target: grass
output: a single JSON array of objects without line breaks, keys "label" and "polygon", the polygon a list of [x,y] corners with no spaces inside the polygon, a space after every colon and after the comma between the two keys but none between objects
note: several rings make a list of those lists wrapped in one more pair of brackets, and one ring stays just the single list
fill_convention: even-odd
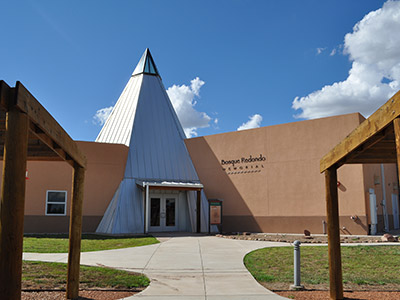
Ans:
[{"label": "grass", "polygon": [[[346,246],[341,248],[342,256],[343,282],[346,284],[362,286],[369,286],[400,285],[400,278],[398,270],[400,263],[400,246]],[[276,282],[285,283],[293,283],[293,247],[278,247],[276,248],[267,248],[256,250],[246,255],[244,259],[244,263],[253,276],[261,283],[272,283]],[[319,285],[329,283],[328,251],[326,246],[310,247],[303,247],[301,249],[301,279],[303,284]]]},{"label": "grass", "polygon": [[[82,266],[80,268],[80,288],[124,289],[143,288],[149,285],[149,280],[146,276],[139,274],[107,268]],[[22,289],[65,289],[66,285],[67,271],[67,265],[62,263],[32,262],[23,261],[22,282]]]},{"label": "grass", "polygon": [[[99,235],[95,234],[82,234],[81,250],[82,252],[106,250],[141,246],[159,243],[156,238],[148,236],[134,237],[124,236],[120,237]],[[68,252],[68,235],[64,234],[40,234],[36,235],[28,235],[24,237],[23,250],[24,252],[47,253],[64,253]]]}]

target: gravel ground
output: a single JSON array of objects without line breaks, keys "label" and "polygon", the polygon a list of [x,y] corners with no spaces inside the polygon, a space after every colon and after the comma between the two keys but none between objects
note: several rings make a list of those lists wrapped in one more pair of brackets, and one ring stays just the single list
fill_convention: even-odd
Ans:
[{"label": "gravel ground", "polygon": [[[136,294],[133,292],[107,291],[88,290],[83,290],[79,292],[79,298],[77,299],[84,300],[112,300],[121,299]],[[32,292],[28,292],[24,291],[26,292],[22,292],[22,300],[65,300],[65,291],[50,291]]]},{"label": "gravel ground", "polygon": [[[352,292],[344,292],[345,299],[372,300],[396,300],[400,299],[400,292],[388,292],[366,291],[356,291]],[[301,300],[329,300],[329,291],[280,291],[275,293],[290,299]],[[115,300],[134,295],[134,293],[130,292],[95,291],[80,291],[80,300]],[[22,292],[22,300],[65,300],[65,292],[47,292]]]},{"label": "gravel ground", "polygon": [[[366,291],[356,291],[352,292],[344,292],[345,299],[371,300],[377,300],[375,299],[384,300],[396,300],[400,299],[400,292],[388,292]],[[286,297],[290,299],[301,300],[315,300],[319,299],[324,300],[329,300],[329,292],[327,291],[281,291],[276,293],[282,296]]]},{"label": "gravel ground", "polygon": [[[317,234],[315,235],[307,236],[300,234],[282,234],[260,233],[238,232],[239,233],[221,234],[216,234],[217,237],[232,239],[247,240],[266,241],[281,242],[285,242],[292,243],[296,240],[298,240],[302,243],[318,243],[316,244],[323,243],[323,244],[327,243],[327,235],[323,235]],[[340,235],[341,243],[383,243],[380,236],[370,236]],[[397,235],[393,237],[397,239]]]}]

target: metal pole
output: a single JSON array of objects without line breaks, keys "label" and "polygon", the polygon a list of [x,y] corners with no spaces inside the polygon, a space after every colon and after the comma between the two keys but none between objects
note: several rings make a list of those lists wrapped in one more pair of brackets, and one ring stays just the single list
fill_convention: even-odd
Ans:
[{"label": "metal pole", "polygon": [[294,242],[294,284],[290,286],[290,289],[295,290],[300,290],[305,288],[303,287],[305,286],[301,285],[300,266],[300,246],[301,242],[297,240],[295,241]]},{"label": "metal pole", "polygon": [[148,233],[149,229],[149,184],[147,184],[146,187],[146,195],[145,202],[146,200],[145,209],[145,233]]},{"label": "metal pole", "polygon": [[326,226],[327,224],[325,220],[322,221],[323,230],[323,234],[326,234],[327,233]]}]

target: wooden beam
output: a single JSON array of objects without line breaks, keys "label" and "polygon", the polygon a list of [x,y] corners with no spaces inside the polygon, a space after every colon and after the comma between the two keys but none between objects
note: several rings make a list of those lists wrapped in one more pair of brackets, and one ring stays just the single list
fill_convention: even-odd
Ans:
[{"label": "wooden beam", "polygon": [[69,243],[68,265],[67,286],[66,295],[67,299],[77,299],[79,295],[79,282],[80,260],[81,245],[82,223],[82,212],[84,192],[84,183],[85,169],[79,165],[77,163],[74,168],[72,195],[72,198],[70,216]]},{"label": "wooden beam", "polygon": [[39,155],[28,155],[27,157],[27,161],[63,161],[62,159],[57,156]]},{"label": "wooden beam", "polygon": [[325,171],[326,195],[327,222],[328,230],[328,246],[330,287],[330,299],[343,299],[343,289],[342,276],[341,257],[339,223],[338,195],[337,188],[337,170],[334,165]]},{"label": "wooden beam", "polygon": [[[375,155],[378,150],[380,152],[387,148],[390,151],[395,149],[393,145],[392,141],[388,140],[389,136],[393,136],[393,127],[390,125],[384,129],[370,138],[365,143],[361,144],[350,153],[345,156],[345,157],[341,159],[334,165],[338,168],[344,164],[355,163],[360,164],[358,163],[363,163],[362,158],[371,153]],[[379,147],[379,145],[383,145],[385,147]],[[386,161],[381,163],[387,163]]]},{"label": "wooden beam", "polygon": [[28,132],[28,120],[26,115],[14,107],[7,113],[7,131],[4,148],[3,169],[3,174],[1,192],[0,227],[0,291],[1,299],[5,299],[14,300],[21,299],[21,287],[23,234],[25,191],[25,179],[27,150]]},{"label": "wooden beam", "polygon": [[400,118],[397,118],[393,120],[393,123],[395,135],[395,141],[396,145],[397,159],[396,164],[397,162],[398,180],[399,178],[398,186],[400,186]]},{"label": "wooden beam", "polygon": [[199,233],[201,232],[201,191],[197,191],[196,194],[197,194],[196,217],[196,232]]},{"label": "wooden beam", "polygon": [[0,80],[0,105],[1,109],[6,110],[8,109],[8,100],[9,102],[11,88],[2,80]]},{"label": "wooden beam", "polygon": [[33,121],[30,121],[29,127],[32,134],[50,149],[57,155],[64,160],[74,167],[74,161],[70,160],[68,160],[68,156],[66,152],[62,149],[60,147],[57,143],[53,141],[51,137],[50,137],[45,133],[36,125],[35,125]]},{"label": "wooden beam", "polygon": [[382,163],[387,164],[396,163],[396,158],[391,158],[389,157],[384,159],[382,158],[367,158],[353,159],[349,161],[346,161],[346,164],[380,164]]},{"label": "wooden beam", "polygon": [[373,114],[363,122],[344,139],[322,158],[320,164],[320,172],[323,172],[338,162],[363,143],[388,126],[391,125],[392,121],[400,115],[400,91],[399,91]]},{"label": "wooden beam", "polygon": [[30,93],[20,82],[17,82],[15,89],[15,94],[14,101],[19,109],[27,114],[30,120],[31,120],[53,141],[77,163],[82,167],[86,168],[86,158],[81,152],[76,144],[58,123],[47,111]]},{"label": "wooden beam", "polygon": [[371,158],[380,159],[387,159],[392,158],[396,159],[396,150],[394,149],[392,150],[384,150],[373,152],[369,152],[362,153],[349,160],[350,161],[360,159],[367,159]]}]

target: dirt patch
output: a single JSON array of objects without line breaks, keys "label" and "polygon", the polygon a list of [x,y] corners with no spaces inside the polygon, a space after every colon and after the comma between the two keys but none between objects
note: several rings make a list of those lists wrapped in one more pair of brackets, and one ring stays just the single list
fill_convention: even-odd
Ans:
[{"label": "dirt patch", "polygon": [[[81,290],[79,293],[79,300],[112,300],[121,299],[127,297],[132,296],[138,292],[118,291],[112,291],[90,290]],[[65,300],[65,291],[41,291],[37,292],[29,291],[23,291],[21,299],[24,300]]]},{"label": "dirt patch", "polygon": [[[215,235],[218,237],[231,239],[246,240],[264,241],[281,242],[292,243],[296,240],[298,240],[302,243],[309,243],[326,244],[328,239],[327,235],[313,235],[307,236],[299,234],[274,234],[258,233],[240,232],[236,232],[238,233],[220,234]],[[381,237],[373,236],[351,236],[341,235],[341,243],[383,243]]]}]

